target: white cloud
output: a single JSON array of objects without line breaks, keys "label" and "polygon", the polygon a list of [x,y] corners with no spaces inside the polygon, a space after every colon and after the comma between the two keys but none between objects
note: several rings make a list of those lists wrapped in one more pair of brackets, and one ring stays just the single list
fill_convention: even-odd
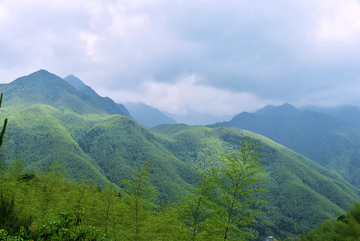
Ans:
[{"label": "white cloud", "polygon": [[[299,101],[316,101],[315,97],[306,99],[309,93],[314,95],[324,87],[346,90],[340,86],[353,86],[360,62],[360,6],[357,0],[311,0],[297,1],[275,0],[270,1],[256,0],[249,1],[191,0],[60,0],[0,0],[0,30],[3,34],[0,39],[0,81],[7,82],[40,69],[45,69],[62,77],[74,74],[96,90],[100,89],[118,101],[137,100],[175,112],[184,113],[189,110],[213,113],[231,113],[271,104],[271,100],[293,103]],[[341,103],[354,101],[353,93],[345,92]],[[328,101],[337,101],[340,95],[325,95]]]},{"label": "white cloud", "polygon": [[327,0],[325,1],[321,1],[321,8],[322,12],[319,21],[316,35],[317,35],[319,41],[326,42],[339,42],[347,44],[358,40],[360,33],[360,2],[356,0],[347,0],[343,1],[331,0]]},{"label": "white cloud", "polygon": [[110,91],[106,89],[99,89],[98,91],[101,95],[110,96],[119,103],[134,102],[140,101],[167,112],[175,114],[184,115],[189,112],[196,112],[202,114],[210,113],[214,115],[222,115],[237,114],[242,111],[254,111],[265,106],[267,104],[279,104],[282,102],[270,100],[263,100],[250,93],[242,92],[234,92],[205,85],[199,83],[200,78],[193,75],[191,76],[187,76],[174,83],[161,83],[153,81],[148,81],[142,84],[140,88],[136,92],[132,91]]}]

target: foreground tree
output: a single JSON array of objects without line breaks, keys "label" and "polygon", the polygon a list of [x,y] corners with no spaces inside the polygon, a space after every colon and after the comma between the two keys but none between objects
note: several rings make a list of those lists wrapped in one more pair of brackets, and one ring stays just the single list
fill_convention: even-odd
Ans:
[{"label": "foreground tree", "polygon": [[267,192],[267,190],[262,189],[258,189],[253,185],[265,180],[259,176],[266,173],[263,170],[264,165],[258,163],[261,161],[259,157],[262,153],[258,150],[262,148],[260,140],[246,136],[244,140],[240,142],[235,154],[231,155],[227,155],[223,154],[225,165],[223,169],[220,172],[219,178],[220,194],[217,201],[220,206],[224,207],[225,211],[223,218],[223,240],[234,239],[247,240],[254,237],[247,226],[255,224],[256,222],[253,216],[261,210],[254,210],[250,208],[251,205],[256,204],[265,203],[265,201],[257,199],[253,199],[253,194]]},{"label": "foreground tree", "polygon": [[214,201],[215,199],[218,180],[218,169],[210,169],[199,174],[195,188],[191,190],[189,195],[185,199],[182,205],[179,209],[183,220],[190,231],[186,236],[186,240],[214,240],[217,238],[212,235],[219,232],[218,226],[214,217],[217,212],[223,208],[217,205]]},{"label": "foreground tree", "polygon": [[258,150],[262,148],[261,142],[257,139],[246,137],[239,145],[236,151],[233,155],[221,155],[224,159],[224,167],[221,169],[211,169],[200,174],[197,184],[190,194],[185,200],[182,209],[182,215],[186,224],[190,229],[189,240],[227,240],[231,239],[242,240],[246,240],[255,237],[248,226],[257,223],[253,217],[260,210],[252,210],[250,206],[266,202],[253,198],[253,194],[267,192],[266,190],[256,188],[255,184],[264,180],[259,176],[265,173],[263,170],[264,165],[259,164],[261,152]]},{"label": "foreground tree", "polygon": [[[0,147],[2,146],[4,138],[5,132],[7,125],[8,120],[6,117],[4,121],[3,127],[0,133]],[[5,170],[5,166],[6,168],[5,162],[3,156],[2,150],[0,150],[0,174],[2,174]],[[0,109],[1,107],[3,97],[3,93],[1,93],[0,98]]]},{"label": "foreground tree", "polygon": [[147,173],[151,170],[151,166],[149,162],[147,162],[141,167],[140,171],[135,173],[131,180],[125,180],[122,182],[124,190],[126,194],[123,198],[124,205],[122,215],[123,215],[123,219],[122,223],[124,231],[121,235],[121,239],[126,240],[151,240],[148,235],[150,235],[150,230],[147,229],[150,225],[152,211],[155,206],[154,201],[157,195],[156,187],[149,185],[150,179]]}]

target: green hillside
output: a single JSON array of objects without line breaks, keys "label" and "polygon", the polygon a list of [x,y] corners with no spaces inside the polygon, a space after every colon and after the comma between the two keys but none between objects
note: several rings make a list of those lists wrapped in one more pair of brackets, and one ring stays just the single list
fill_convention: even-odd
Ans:
[{"label": "green hillside", "polygon": [[101,109],[99,105],[94,102],[89,96],[78,91],[64,80],[59,77],[44,70],[40,70],[27,76],[21,77],[8,84],[0,85],[0,90],[6,97],[4,98],[3,107],[14,107],[13,112],[15,109],[20,110],[29,107],[35,104],[44,104],[52,106],[59,109],[67,109],[79,114],[95,113],[98,114],[105,113],[105,111]]},{"label": "green hillside", "polygon": [[[86,121],[72,113],[67,116],[61,111],[49,106],[43,105],[35,105],[25,110],[17,113],[8,117],[10,121],[8,125],[7,134],[9,137],[4,146],[8,157],[14,157],[16,156],[24,158],[28,170],[40,171],[43,167],[46,170],[56,161],[66,164],[66,168],[69,176],[78,180],[83,179],[97,179],[102,186],[108,182],[100,168],[97,165],[88,155],[83,152],[75,140],[77,135],[81,135],[86,129]],[[63,115],[63,119],[67,119],[67,122],[56,117]]]},{"label": "green hillside", "polygon": [[166,200],[175,201],[175,196],[184,194],[184,187],[187,183],[191,183],[196,173],[194,169],[190,165],[179,160],[167,150],[164,146],[168,145],[170,141],[163,137],[142,126],[131,118],[115,115],[97,124],[88,131],[79,142],[81,147],[90,157],[94,159],[110,180],[118,162],[118,170],[115,179],[115,183],[120,183],[120,180],[129,179],[132,174],[133,170],[138,170],[143,163],[150,161],[153,169],[151,175],[153,179],[153,185],[159,187],[160,195],[160,200]]},{"label": "green hillside", "polygon": [[[121,188],[121,180],[128,179],[146,162],[150,161],[152,169],[149,174],[152,179],[151,184],[158,187],[159,194],[157,203],[168,201],[172,203],[177,201],[177,196],[186,196],[186,189],[191,187],[198,172],[214,167],[222,168],[223,162],[220,153],[229,154],[233,152],[237,145],[246,135],[259,138],[264,145],[262,160],[266,171],[266,182],[261,185],[270,192],[261,194],[260,198],[270,202],[260,208],[264,211],[262,216],[257,217],[258,222],[257,231],[264,233],[278,233],[283,230],[293,233],[301,233],[327,218],[336,218],[337,213],[347,211],[349,206],[360,199],[360,192],[341,177],[310,160],[260,135],[247,131],[222,127],[213,128],[200,126],[189,126],[182,124],[173,124],[157,126],[150,130],[129,117],[118,115],[109,115],[88,97],[84,95],[60,78],[45,71],[39,71],[28,76],[20,78],[9,84],[2,86],[6,105],[0,109],[0,119],[9,118],[6,142],[3,146],[9,161],[17,157],[25,158],[26,171],[38,173],[43,169],[47,170],[55,162],[63,163],[69,179],[95,179],[103,189],[111,179],[115,171],[114,183]],[[8,100],[6,93],[10,96]]]},{"label": "green hillside", "polygon": [[214,129],[200,126],[172,125],[161,125],[152,129],[157,132],[170,137],[174,142],[169,148],[179,159],[192,164],[196,168],[204,168],[221,165],[221,160],[218,154],[231,152],[236,144],[241,140],[244,135],[251,136],[260,139],[265,147],[263,151],[262,163],[266,166],[266,182],[261,186],[270,191],[260,197],[268,201],[269,205],[263,207],[264,216],[258,218],[259,223],[276,231],[278,229],[289,230],[295,233],[300,233],[316,225],[321,219],[336,218],[337,212],[344,212],[352,204],[360,198],[360,191],[338,176],[316,163],[278,144],[263,136],[252,133],[248,131],[218,127]]},{"label": "green hillside", "polygon": [[279,107],[268,106],[256,112],[256,114],[244,112],[236,116],[229,122],[216,123],[214,126],[235,127],[257,133],[265,136],[276,142],[281,144],[298,153],[307,157],[325,167],[329,170],[340,175],[349,182],[360,189],[360,183],[359,179],[360,171],[359,151],[360,147],[360,129],[350,126],[345,123],[341,122],[330,116],[312,111],[305,111],[301,112],[294,107],[288,104]]}]

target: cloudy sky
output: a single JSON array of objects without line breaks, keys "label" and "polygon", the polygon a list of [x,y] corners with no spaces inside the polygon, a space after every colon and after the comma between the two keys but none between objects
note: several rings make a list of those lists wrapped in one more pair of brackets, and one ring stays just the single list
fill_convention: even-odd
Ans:
[{"label": "cloudy sky", "polygon": [[117,102],[141,101],[170,113],[183,114],[190,112],[217,115],[231,115],[246,111],[254,111],[268,104],[277,105],[287,102],[299,107],[305,105],[336,106],[345,104],[360,105],[360,0],[300,0],[296,1],[280,0],[50,0],[0,0],[0,82],[8,82],[41,69],[45,69],[61,77],[73,74],[104,96],[109,96]]}]

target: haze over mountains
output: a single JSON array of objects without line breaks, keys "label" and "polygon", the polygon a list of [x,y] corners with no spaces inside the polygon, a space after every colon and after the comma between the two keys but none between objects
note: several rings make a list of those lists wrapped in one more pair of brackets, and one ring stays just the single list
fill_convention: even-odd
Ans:
[{"label": "haze over mountains", "polygon": [[290,104],[285,104],[277,107],[271,106],[267,106],[254,113],[248,113],[244,112],[236,116],[228,122],[223,122],[217,123],[212,126],[219,126],[234,127],[251,131],[265,136],[307,157],[317,162],[328,169],[340,175],[355,186],[359,187],[360,183],[358,177],[360,174],[360,164],[358,160],[360,144],[360,130],[352,125],[347,124],[352,120],[347,119],[345,115],[341,115],[342,120],[349,120],[346,122],[338,120],[331,116],[313,111],[306,110],[302,112]]},{"label": "haze over mountains", "polygon": [[127,103],[126,106],[127,108],[130,112],[134,119],[143,125],[149,128],[151,128],[161,124],[175,124],[176,122],[175,120],[170,117],[167,116],[162,112],[156,108],[149,106],[144,103],[140,102],[136,102],[138,103]]},{"label": "haze over mountains", "polygon": [[[141,117],[141,108],[132,115],[131,106],[128,112],[109,98],[102,97],[76,77],[71,75],[63,79],[43,69],[27,76],[21,77],[8,84],[0,85],[0,92],[4,92],[4,101],[0,113],[0,118],[9,118],[7,133],[8,139],[4,147],[9,160],[16,157],[24,158],[27,171],[39,172],[43,168],[48,169],[56,160],[64,164],[69,178],[80,179],[95,179],[102,188],[110,181],[117,165],[114,183],[120,187],[121,180],[126,179],[144,163],[149,160],[153,167],[151,173],[152,183],[159,188],[161,202],[167,201],[176,202],[176,195],[186,195],[185,186],[191,188],[197,173],[208,168],[222,165],[220,153],[232,153],[238,142],[247,135],[259,138],[264,145],[262,162],[265,166],[266,182],[260,185],[270,191],[260,197],[270,203],[260,208],[265,212],[263,216],[258,217],[258,232],[268,229],[275,233],[286,231],[296,234],[303,232],[325,219],[336,218],[338,212],[345,212],[353,202],[360,200],[359,180],[360,168],[359,148],[360,144],[360,130],[328,115],[312,111],[301,111],[288,104],[277,107],[268,106],[254,113],[241,113],[229,121],[207,126],[191,126],[183,124],[166,124],[158,125],[150,129],[135,120]],[[146,121],[147,112],[145,108],[144,113]]]}]

